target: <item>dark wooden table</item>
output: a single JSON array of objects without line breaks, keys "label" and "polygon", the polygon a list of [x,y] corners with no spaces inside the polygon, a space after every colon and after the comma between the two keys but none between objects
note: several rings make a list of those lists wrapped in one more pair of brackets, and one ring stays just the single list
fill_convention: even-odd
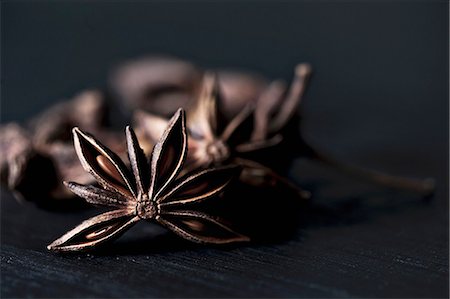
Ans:
[{"label": "dark wooden table", "polygon": [[[436,178],[437,192],[428,202],[419,196],[359,182],[332,170],[300,159],[293,160],[288,174],[294,182],[313,192],[313,201],[296,214],[300,221],[292,229],[294,233],[280,239],[222,248],[197,246],[183,241],[155,225],[144,223],[138,225],[104,251],[69,255],[54,254],[46,250],[46,245],[88,216],[96,214],[96,210],[51,211],[40,209],[29,203],[19,203],[3,188],[1,196],[1,297],[363,297],[449,297],[448,228],[448,3],[435,1],[430,3],[345,3],[341,4],[302,2],[186,3],[141,2],[132,4],[113,2],[6,2],[2,7],[2,122],[25,119],[62,97],[66,97],[87,86],[104,86],[108,68],[124,58],[152,51],[173,53],[194,59],[204,65],[217,67],[232,65],[259,69],[269,76],[289,78],[294,64],[305,60],[312,63],[316,72],[303,106],[304,122],[302,129],[307,139],[342,160],[400,175]],[[285,214],[277,209],[277,217],[266,219],[266,228]],[[280,233],[278,226],[274,223],[266,232],[274,237]]]}]

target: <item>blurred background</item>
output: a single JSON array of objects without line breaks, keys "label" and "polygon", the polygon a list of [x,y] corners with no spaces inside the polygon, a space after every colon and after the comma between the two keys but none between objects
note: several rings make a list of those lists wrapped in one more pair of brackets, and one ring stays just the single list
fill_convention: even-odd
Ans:
[{"label": "blurred background", "polygon": [[[281,78],[290,83],[296,63],[307,62],[312,65],[313,73],[307,93],[302,102],[303,132],[307,140],[341,160],[405,176],[436,179],[438,190],[432,204],[404,212],[389,210],[375,224],[370,222],[356,227],[315,228],[309,243],[293,239],[302,248],[280,247],[298,260],[287,275],[302,280],[309,275],[311,284],[299,285],[288,281],[276,282],[250,289],[243,285],[233,292],[211,287],[206,295],[315,296],[335,297],[340,296],[443,296],[448,293],[448,222],[448,159],[449,25],[447,1],[229,1],[92,1],[1,1],[1,124],[13,121],[23,122],[53,104],[72,97],[85,88],[108,88],[111,71],[123,62],[152,54],[165,54],[188,60],[204,68],[239,68],[257,72],[271,79]],[[312,185],[311,176],[323,176],[323,171],[295,161],[289,175],[296,181]],[[17,228],[17,233],[5,232],[2,227],[2,239],[15,248],[40,250],[44,240],[28,244],[17,239],[24,229]],[[357,278],[349,274],[336,278],[348,266],[337,261],[342,258],[375,270]],[[335,264],[325,260],[322,269],[305,270],[303,260],[333,255]],[[382,280],[383,272],[398,280],[397,284],[380,284],[373,290],[370,283]],[[354,248],[359,248],[370,256],[381,260],[379,265],[372,264],[362,256],[353,255]],[[416,266],[395,264],[399,252],[411,257]],[[352,194],[353,187],[348,181],[343,194]],[[327,278],[316,274],[319,270],[336,276]],[[432,279],[424,281],[420,278],[433,272]],[[218,277],[227,282],[228,275],[237,274],[232,272]],[[184,295],[179,288],[168,295]],[[347,246],[352,254],[338,250]],[[339,176],[334,176],[337,184],[342,183]],[[272,271],[261,266],[260,271]],[[329,245],[323,249],[324,239]],[[2,223],[6,219],[2,210]],[[193,296],[201,294],[191,290]],[[11,256],[15,251],[8,247]],[[8,211],[18,211],[15,206]]]}]

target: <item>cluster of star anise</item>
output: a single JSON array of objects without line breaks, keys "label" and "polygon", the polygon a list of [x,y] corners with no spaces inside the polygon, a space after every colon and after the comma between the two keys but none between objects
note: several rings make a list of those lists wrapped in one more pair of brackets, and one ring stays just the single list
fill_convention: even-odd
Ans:
[{"label": "cluster of star anise", "polygon": [[[304,140],[298,129],[300,117],[298,107],[305,92],[311,70],[309,64],[301,64],[296,67],[294,79],[288,89],[282,81],[267,82],[259,76],[236,72],[203,72],[186,62],[167,59],[147,59],[127,64],[114,73],[112,78],[113,94],[131,111],[136,135],[131,127],[126,128],[126,145],[120,133],[106,126],[106,106],[100,93],[94,92],[85,93],[72,101],[53,108],[32,122],[28,131],[14,124],[1,128],[0,148],[5,154],[1,159],[2,179],[12,189],[26,198],[33,196],[67,198],[68,194],[58,181],[75,180],[64,184],[72,192],[92,204],[113,207],[113,210],[87,220],[51,244],[48,249],[60,251],[85,250],[112,239],[140,220],[154,220],[182,237],[195,242],[214,243],[225,243],[248,240],[248,236],[235,232],[232,223],[197,208],[201,203],[224,197],[226,186],[235,179],[243,185],[257,187],[279,187],[293,191],[301,199],[310,195],[281,175],[284,166],[300,155],[337,167],[345,172],[389,186],[417,191],[426,195],[433,191],[433,182],[396,177],[339,163],[317,151]],[[29,174],[48,172],[46,185],[33,183]],[[85,131],[93,133],[109,146],[111,150]],[[123,161],[127,155],[131,173]],[[73,133],[74,151],[70,142]],[[85,185],[95,182],[101,186]],[[166,118],[175,112],[171,119]]]},{"label": "cluster of star anise", "polygon": [[72,178],[83,183],[94,183],[93,177],[85,172],[79,163],[72,145],[71,129],[75,126],[92,133],[118,154],[122,159],[126,158],[126,147],[120,131],[116,131],[111,125],[108,118],[112,98],[117,100],[123,112],[133,112],[132,117],[143,147],[147,152],[155,144],[167,124],[167,119],[180,107],[186,109],[190,149],[186,169],[192,169],[236,161],[246,165],[241,178],[258,185],[263,182],[271,184],[279,183],[294,189],[299,189],[287,180],[270,169],[288,163],[298,151],[277,158],[275,163],[266,157],[273,156],[270,149],[282,147],[283,129],[287,123],[296,123],[298,105],[304,92],[309,72],[309,65],[300,66],[291,88],[287,93],[283,82],[277,81],[270,83],[260,76],[242,72],[218,71],[206,73],[186,62],[174,59],[152,58],[128,63],[113,73],[110,91],[89,90],[81,93],[71,100],[60,103],[23,125],[15,123],[0,126],[0,156],[1,182],[13,191],[18,198],[29,200],[47,207],[62,206],[73,196],[61,182]]}]

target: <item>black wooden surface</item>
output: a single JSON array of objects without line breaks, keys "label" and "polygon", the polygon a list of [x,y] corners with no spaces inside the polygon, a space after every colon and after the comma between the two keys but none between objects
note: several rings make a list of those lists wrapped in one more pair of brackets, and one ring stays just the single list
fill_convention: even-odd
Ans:
[{"label": "black wooden surface", "polygon": [[[76,210],[58,213],[19,203],[4,189],[1,194],[1,297],[448,297],[448,3],[443,1],[425,2],[340,3],[284,2],[207,3],[203,2],[130,2],[7,2],[2,2],[2,122],[23,120],[61,98],[70,96],[81,88],[105,85],[107,71],[117,62],[125,58],[152,52],[166,52],[192,59],[203,65],[217,67],[232,65],[257,69],[272,77],[290,78],[293,65],[301,61],[310,61],[316,71],[303,107],[305,115],[303,130],[308,140],[343,160],[396,174],[414,177],[434,177],[438,185],[436,195],[428,202],[415,195],[389,190],[349,179],[332,170],[299,159],[292,162],[289,174],[294,181],[314,193],[313,203],[298,212],[299,221],[292,235],[277,240],[227,247],[200,247],[180,240],[153,224],[141,223],[104,251],[72,255],[52,254],[44,247],[67,230],[98,211],[94,210]],[[275,207],[276,216],[266,220],[269,225],[290,212]],[[281,232],[268,230],[268,235],[276,236]]]}]

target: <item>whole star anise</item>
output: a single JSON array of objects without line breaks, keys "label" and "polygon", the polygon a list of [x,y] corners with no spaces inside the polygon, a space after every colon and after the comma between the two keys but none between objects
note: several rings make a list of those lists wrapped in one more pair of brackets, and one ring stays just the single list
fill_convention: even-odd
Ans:
[{"label": "whole star anise", "polygon": [[[279,183],[297,190],[302,196],[307,194],[265,165],[254,159],[259,152],[277,145],[283,139],[282,135],[277,133],[290,118],[300,100],[305,88],[305,82],[310,72],[309,65],[301,64],[288,94],[284,98],[284,86],[277,82],[270,86],[267,91],[263,94],[256,107],[254,103],[249,103],[235,116],[228,122],[222,112],[223,100],[216,75],[208,73],[204,76],[202,90],[196,104],[188,109],[187,125],[189,133],[189,148],[186,168],[191,170],[229,163],[236,163],[245,167],[240,179],[255,186],[264,183],[271,185]],[[135,114],[135,120],[139,135],[144,142],[148,140],[147,148],[161,136],[163,128],[167,125],[167,119],[141,111]],[[274,107],[278,101],[283,101],[283,109],[274,115]],[[269,123],[274,117],[274,123]]]},{"label": "whole star anise", "polygon": [[179,109],[172,118],[159,141],[153,148],[150,164],[139,144],[134,132],[130,127],[126,127],[126,134],[129,158],[134,180],[120,158],[90,135],[76,128],[73,129],[75,148],[81,162],[86,171],[92,174],[103,188],[82,185],[72,182],[65,183],[74,193],[86,199],[89,203],[111,207],[115,209],[85,221],[49,245],[48,249],[56,251],[77,251],[91,248],[117,237],[127,229],[140,220],[152,220],[161,224],[180,236],[188,240],[201,243],[214,243],[219,244],[240,241],[247,241],[249,238],[234,231],[220,220],[197,210],[194,204],[220,194],[228,183],[240,173],[240,167],[230,166],[205,170],[176,179],[184,163],[187,150],[187,139],[184,110]]}]

